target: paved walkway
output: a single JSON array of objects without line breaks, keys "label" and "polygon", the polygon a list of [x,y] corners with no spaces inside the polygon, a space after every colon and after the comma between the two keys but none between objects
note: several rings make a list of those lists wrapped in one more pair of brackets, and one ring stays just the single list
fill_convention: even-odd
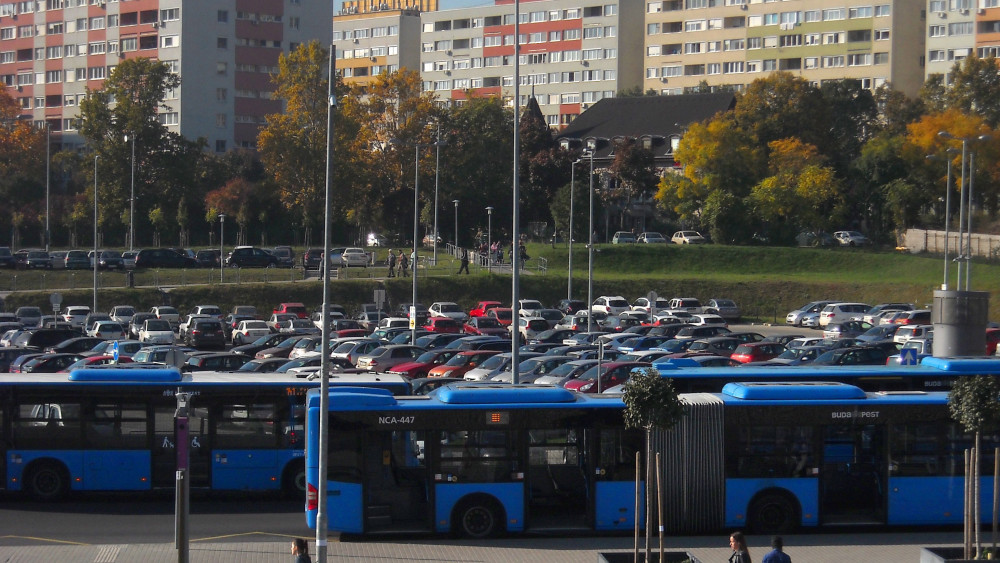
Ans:
[{"label": "paved walkway", "polygon": [[[440,538],[417,537],[404,539],[386,538],[342,542],[331,538],[328,549],[328,561],[345,561],[353,563],[384,562],[459,562],[518,563],[536,561],[547,563],[595,563],[599,551],[631,551],[632,537],[588,537],[554,538],[513,537],[478,542]],[[961,531],[947,532],[905,533],[805,534],[785,537],[786,551],[796,563],[841,563],[848,561],[918,563],[923,546],[956,545],[961,541]],[[122,563],[126,562],[163,563],[178,561],[177,552],[172,544],[92,545],[50,543],[40,539],[0,536],[0,561],[7,563]],[[190,542],[189,559],[192,563],[272,563],[292,560],[289,550],[290,538],[272,535],[253,534],[240,538],[212,538]],[[704,563],[721,563],[729,558],[728,538],[720,536],[667,537],[667,551],[686,551]],[[754,560],[760,561],[768,550],[766,537],[750,537],[750,550]],[[315,555],[315,544],[310,538],[310,550]]]}]

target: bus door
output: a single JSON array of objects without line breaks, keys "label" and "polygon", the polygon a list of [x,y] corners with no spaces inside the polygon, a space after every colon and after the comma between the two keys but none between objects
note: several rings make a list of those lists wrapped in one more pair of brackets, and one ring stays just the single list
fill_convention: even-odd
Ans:
[{"label": "bus door", "polygon": [[587,433],[583,428],[562,428],[558,429],[535,429],[526,431],[528,439],[527,506],[526,525],[531,530],[550,529],[590,529],[593,525],[593,483],[588,454],[590,450],[586,447]]},{"label": "bus door", "polygon": [[394,430],[390,431],[370,431],[366,433],[363,447],[363,487],[365,532],[389,531],[430,531],[432,525],[430,509],[432,498],[431,478],[428,469],[426,452],[428,431]]},{"label": "bus door", "polygon": [[820,474],[820,522],[824,524],[860,524],[885,523],[885,497],[888,478],[885,450],[885,426],[844,424],[827,426],[824,430],[823,459]]},{"label": "bus door", "polygon": [[[636,453],[644,451],[642,430],[627,430],[620,428],[607,428],[600,430],[595,438],[597,444],[593,450],[597,453],[593,471],[595,482],[593,492],[594,527],[598,530],[633,530],[636,520],[635,506],[636,498]],[[645,514],[644,494],[640,499],[640,522]]]},{"label": "bus door", "polygon": [[[154,442],[152,450],[152,484],[153,488],[172,487],[176,484],[177,454],[177,443],[175,417],[176,405],[157,405],[154,410]],[[208,446],[208,416],[207,407],[189,406],[189,436],[188,440],[189,474],[189,485],[193,487],[208,487],[210,483],[210,467],[209,458],[211,450]]]}]

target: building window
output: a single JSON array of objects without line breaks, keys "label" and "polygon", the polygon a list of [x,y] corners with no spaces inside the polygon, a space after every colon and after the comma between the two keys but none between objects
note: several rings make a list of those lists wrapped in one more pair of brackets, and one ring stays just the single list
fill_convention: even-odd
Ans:
[{"label": "building window", "polygon": [[217,75],[227,75],[228,71],[228,62],[217,62],[217,70],[216,68]]},{"label": "building window", "polygon": [[176,47],[179,45],[178,36],[174,35],[170,36],[160,36],[160,44],[161,48],[167,48]]},{"label": "building window", "polygon": [[875,6],[874,13],[874,17],[887,17],[891,15],[891,7],[888,3],[884,5],[879,5]]},{"label": "building window", "polygon": [[121,39],[121,52],[125,52],[136,51],[138,47],[138,40],[134,37],[129,38],[125,38]]},{"label": "building window", "polygon": [[889,60],[889,53],[885,52],[880,52],[878,53],[874,53],[873,58],[873,64],[879,65],[888,64]]},{"label": "building window", "polygon": [[216,126],[221,128],[226,127],[227,119],[226,114],[222,113],[217,113],[216,116]]},{"label": "building window", "polygon": [[868,6],[867,7],[863,6],[864,7],[853,7],[848,9],[848,19],[861,18],[868,18],[872,17],[873,13],[872,7]]},{"label": "building window", "polygon": [[226,10],[219,10],[217,13],[217,22],[222,23],[227,23],[228,21],[228,11]]},{"label": "building window", "polygon": [[874,40],[878,41],[882,41],[890,39],[890,29],[882,29],[880,30],[874,30]]},{"label": "building window", "polygon": [[228,47],[228,39],[225,37],[217,37],[217,48],[220,49],[227,49]]},{"label": "building window", "polygon": [[216,96],[218,101],[226,101],[227,99],[227,89],[225,88],[217,88],[216,91]]},{"label": "building window", "polygon": [[944,37],[946,34],[946,27],[943,25],[930,25],[928,27],[929,37]]},{"label": "building window", "polygon": [[215,145],[215,151],[221,153],[226,151],[226,141],[224,140],[216,140]]},{"label": "building window", "polygon": [[932,50],[928,52],[928,58],[929,62],[943,62],[946,60],[945,55],[945,50]]}]

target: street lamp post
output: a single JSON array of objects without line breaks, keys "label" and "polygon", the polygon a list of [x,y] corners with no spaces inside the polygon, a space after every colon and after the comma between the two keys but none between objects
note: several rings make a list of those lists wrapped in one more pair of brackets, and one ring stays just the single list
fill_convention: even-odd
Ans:
[{"label": "street lamp post", "polygon": [[419,204],[418,200],[419,186],[419,152],[422,144],[418,143],[415,146],[415,175],[414,200],[413,248],[410,265],[412,277],[412,295],[410,315],[411,337],[411,344],[415,344],[417,327],[417,316],[416,312],[417,302],[417,276],[418,242]]},{"label": "street lamp post", "polygon": [[[985,141],[991,139],[991,135],[985,134],[973,137],[957,137],[946,131],[939,131],[938,136],[944,138],[962,142],[962,161],[960,177],[960,191],[961,195],[959,206],[960,210],[958,255],[955,259],[958,263],[957,289],[962,290],[962,271],[961,262],[965,260],[966,272],[965,290],[969,291],[971,276],[971,247],[973,192],[974,154],[969,155],[968,143],[972,141]],[[967,156],[970,164],[968,168],[969,180],[969,191],[967,197],[965,188],[966,184],[966,168]],[[966,220],[966,201],[968,207]],[[965,227],[966,232],[962,233]]]},{"label": "street lamp post", "polygon": [[50,249],[50,240],[51,236],[50,225],[50,141],[50,133],[51,129],[48,121],[45,121],[46,137],[46,200],[45,223],[45,249],[47,253]]},{"label": "street lamp post", "polygon": [[[131,190],[130,203],[129,226],[129,249],[130,251],[134,249],[134,213],[135,191],[135,135],[134,132],[131,136]],[[129,143],[129,135],[125,135],[124,140]]]},{"label": "street lamp post", "polygon": [[576,159],[571,164],[570,208],[569,221],[568,244],[568,271],[567,294],[567,300],[572,299],[573,254],[573,223],[574,203],[575,181],[575,165],[581,162],[582,159]]},{"label": "street lamp post", "polygon": [[[945,228],[945,239],[943,269],[943,281],[941,289],[946,291],[948,290],[949,270],[950,223],[950,193],[952,189],[952,159],[947,154],[952,151],[949,148],[944,159],[947,166],[946,187],[945,210],[944,224]],[[936,155],[928,155],[927,159],[940,160]]]},{"label": "street lamp post", "polygon": [[220,224],[220,254],[219,258],[220,270],[220,283],[224,282],[223,281],[224,263],[224,226],[225,214],[219,214]]},{"label": "street lamp post", "polygon": [[486,259],[489,271],[492,272],[492,245],[491,234],[492,214],[495,207],[489,206],[486,209],[488,213],[488,244],[486,254]]},{"label": "street lamp post", "polygon": [[596,146],[589,150],[590,170],[589,197],[589,227],[588,236],[589,242],[587,246],[588,250],[588,296],[587,300],[588,314],[588,333],[593,331],[592,307],[593,299],[593,277],[594,235],[594,198],[593,175],[593,160],[596,150]]},{"label": "street lamp post", "polygon": [[460,201],[456,199],[452,201],[454,205],[454,212],[455,224],[454,228],[455,234],[455,245],[456,257],[458,254],[459,245],[458,238],[458,209]]},{"label": "street lamp post", "polygon": [[[435,185],[434,208],[434,221],[433,246],[433,263],[437,265],[437,240],[439,235],[438,224],[438,198],[439,176],[440,152],[440,147],[444,144],[441,140],[440,123],[437,123],[437,138],[434,144],[436,148],[435,167]],[[457,247],[457,237],[455,243]]]},{"label": "street lamp post", "polygon": [[94,160],[94,217],[93,240],[94,247],[93,276],[93,306],[92,311],[97,312],[97,300],[98,268],[99,261],[98,252],[98,192],[97,173],[98,155],[95,153]]}]

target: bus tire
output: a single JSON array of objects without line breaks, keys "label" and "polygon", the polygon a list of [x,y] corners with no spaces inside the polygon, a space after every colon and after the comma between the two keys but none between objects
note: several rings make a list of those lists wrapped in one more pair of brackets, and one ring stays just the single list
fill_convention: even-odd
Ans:
[{"label": "bus tire", "polygon": [[753,533],[767,535],[788,533],[794,530],[799,526],[800,520],[798,503],[786,494],[775,492],[763,494],[753,501],[748,512],[749,526]]},{"label": "bus tire", "polygon": [[282,479],[282,494],[288,498],[305,500],[306,490],[306,478],[304,466],[304,461],[292,462],[284,471]]},{"label": "bus tire", "polygon": [[46,502],[58,500],[67,494],[70,480],[68,472],[62,464],[54,461],[43,461],[30,466],[24,485],[30,496],[36,500]]},{"label": "bus tire", "polygon": [[503,508],[493,498],[485,496],[475,496],[462,501],[455,509],[453,515],[453,523],[458,534],[468,538],[479,539],[492,537],[500,533],[504,528],[503,523],[505,519]]}]

